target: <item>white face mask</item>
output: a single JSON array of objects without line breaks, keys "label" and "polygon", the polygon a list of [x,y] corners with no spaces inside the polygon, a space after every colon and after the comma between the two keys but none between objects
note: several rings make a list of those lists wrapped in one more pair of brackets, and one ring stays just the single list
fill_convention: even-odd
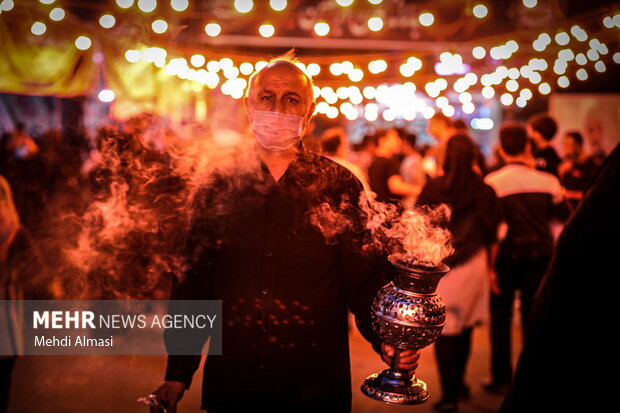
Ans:
[{"label": "white face mask", "polygon": [[298,142],[303,130],[303,117],[278,112],[257,110],[253,112],[252,129],[257,140],[265,149],[271,152],[282,152]]}]

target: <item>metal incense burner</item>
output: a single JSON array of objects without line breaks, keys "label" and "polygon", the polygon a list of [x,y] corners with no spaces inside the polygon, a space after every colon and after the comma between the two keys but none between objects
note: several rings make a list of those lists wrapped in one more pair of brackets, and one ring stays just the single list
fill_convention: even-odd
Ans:
[{"label": "metal incense burner", "polygon": [[366,379],[361,387],[362,392],[372,398],[386,403],[407,405],[421,403],[430,398],[426,383],[397,368],[397,361],[400,352],[404,350],[419,350],[435,342],[443,329],[446,317],[445,305],[440,296],[436,291],[439,281],[450,269],[444,264],[434,268],[409,264],[390,257],[390,262],[398,269],[398,274],[394,280],[386,285],[377,293],[372,305],[372,324],[375,331],[384,342],[391,345],[396,349],[390,368],[378,374],[372,374]]}]

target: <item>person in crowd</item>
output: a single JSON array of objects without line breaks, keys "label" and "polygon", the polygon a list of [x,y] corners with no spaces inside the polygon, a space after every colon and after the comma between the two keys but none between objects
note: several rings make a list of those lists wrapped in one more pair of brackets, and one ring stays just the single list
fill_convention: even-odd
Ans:
[{"label": "person in crowd", "polygon": [[598,166],[596,162],[585,153],[583,146],[583,136],[578,131],[568,131],[564,137],[564,158],[558,169],[561,183],[566,190],[565,195],[572,210],[575,210],[583,196],[585,190],[590,180],[594,174]]},{"label": "person in crowd", "polygon": [[457,119],[453,121],[453,123],[454,133],[469,134],[469,129],[468,131],[467,123],[462,119]]},{"label": "person in crowd", "polygon": [[19,122],[12,133],[8,135],[3,150],[3,159],[0,159],[0,172],[11,185],[13,189],[13,200],[20,213],[21,223],[24,227],[32,229],[38,226],[44,208],[47,191],[44,173],[44,167],[39,147],[32,137],[27,133],[24,123]]},{"label": "person in crowd", "polygon": [[[443,174],[442,166],[445,158],[445,149],[450,137],[458,133],[468,134],[468,129],[466,123],[461,119],[454,120],[440,112],[432,116],[428,124],[428,133],[437,140],[437,144],[432,147],[425,155],[422,164],[426,175],[430,177],[435,177]],[[477,151],[475,168],[480,175],[485,175],[487,171],[485,158],[480,150],[478,145],[476,145]]]},{"label": "person in crowd", "polygon": [[558,169],[561,159],[552,145],[552,141],[556,134],[558,129],[556,120],[547,113],[541,113],[531,117],[527,123],[527,131],[534,144],[533,153],[535,161],[536,169],[550,173],[558,177]]},{"label": "person in crowd", "polygon": [[[196,194],[184,249],[189,261],[183,278],[173,288],[172,299],[222,299],[223,310],[222,355],[206,357],[203,384],[202,409],[217,412],[262,411],[310,412],[348,412],[351,408],[351,383],[348,348],[347,305],[356,318],[358,328],[388,363],[396,349],[379,341],[370,324],[370,305],[376,293],[395,274],[385,254],[376,250],[362,251],[359,244],[366,234],[358,201],[363,188],[352,173],[340,165],[306,149],[300,139],[315,110],[311,79],[297,67],[293,56],[288,54],[275,59],[251,77],[245,99],[248,116],[256,143],[254,148],[257,167],[248,172],[220,176]],[[200,353],[204,342],[188,342],[197,355],[179,356],[169,355],[164,382],[153,392],[173,413],[201,360]],[[337,236],[337,243],[327,241],[318,228],[310,223],[308,214],[326,204],[342,207],[341,212],[351,224]],[[419,351],[401,352],[396,364],[404,370],[412,372],[417,366]],[[168,344],[182,331],[168,330],[165,337]]]},{"label": "person in crowd", "polygon": [[377,139],[375,133],[371,133],[364,135],[361,142],[354,146],[354,150],[351,157],[352,162],[356,164],[363,172],[367,183],[368,181],[368,169],[373,159],[377,144]]},{"label": "person in crowd", "polygon": [[[20,220],[13,201],[11,188],[5,178],[0,175],[0,300],[16,299],[9,270],[7,266],[10,248],[20,228]],[[7,412],[11,383],[11,378],[15,360],[15,356],[7,356],[7,354],[17,354],[17,343],[14,339],[12,323],[14,314],[10,311],[11,306],[4,301],[0,307],[0,343],[0,396],[0,413]]]},{"label": "person in crowd", "polygon": [[354,174],[357,179],[359,179],[363,186],[365,191],[369,191],[370,189],[365,175],[361,168],[356,164],[349,160],[349,148],[348,139],[345,130],[340,127],[333,127],[326,130],[322,133],[319,141],[320,145],[320,152],[330,159],[338,163],[346,168]]},{"label": "person in crowd", "polygon": [[[566,412],[607,411],[616,404],[615,383],[613,379],[617,367],[612,361],[616,353],[615,309],[616,291],[601,285],[608,274],[613,274],[618,249],[615,240],[620,230],[618,215],[620,208],[620,144],[617,145],[597,171],[579,207],[568,221],[559,237],[551,264],[533,304],[527,328],[529,332],[519,359],[512,387],[501,408],[501,413],[514,413],[528,411],[562,411]],[[576,352],[585,360],[577,366],[568,361]],[[587,392],[595,387],[597,391],[592,397],[582,396],[582,392],[567,392],[574,389]],[[593,296],[585,290],[591,285],[596,292]],[[579,351],[566,343],[579,342]]]},{"label": "person in crowd", "polygon": [[[417,136],[414,134],[400,129],[399,134],[403,140],[402,151],[404,157],[400,167],[400,173],[405,183],[418,186],[422,188],[426,180],[426,176],[422,168],[422,156],[416,147]],[[405,198],[403,202],[406,207],[414,205],[416,200],[416,195],[412,195]]]},{"label": "person in crowd", "polygon": [[430,177],[435,177],[442,174],[441,165],[442,167],[445,155],[445,148],[450,137],[455,134],[456,131],[452,119],[440,112],[438,112],[430,118],[427,129],[429,134],[438,142],[426,153],[424,162],[426,174]]},{"label": "person in crowd", "polygon": [[404,197],[411,196],[417,196],[421,189],[420,185],[406,183],[400,173],[400,163],[396,157],[402,153],[402,140],[396,129],[388,129],[377,132],[377,147],[375,151],[375,156],[369,167],[368,172],[370,188],[376,195],[376,200],[380,202],[386,202],[399,203]]},{"label": "person in crowd", "polygon": [[446,324],[435,344],[435,348],[442,390],[442,399],[433,407],[440,412],[454,412],[458,410],[459,400],[469,395],[469,389],[464,380],[471,347],[473,328],[484,320],[488,310],[488,296],[489,248],[494,244],[500,217],[500,206],[494,191],[475,170],[476,162],[476,145],[470,137],[464,134],[458,134],[451,137],[446,147],[446,155],[443,167],[445,175],[429,180],[424,187],[417,201],[418,206],[427,205],[433,207],[444,203],[451,207],[452,213],[448,227],[454,238],[455,253],[445,260],[451,271],[439,282],[438,291],[446,305]]},{"label": "person in crowd", "polygon": [[[494,189],[500,201],[502,209],[502,224],[500,228],[500,242],[498,248],[493,247],[492,256],[493,269],[491,273],[491,360],[492,380],[484,387],[489,391],[495,393],[504,393],[508,390],[512,377],[511,340],[511,331],[515,294],[520,292],[520,305],[522,325],[526,325],[530,312],[535,294],[546,271],[554,248],[554,241],[551,224],[555,220],[565,220],[569,214],[569,210],[564,200],[559,180],[552,174],[540,171],[532,167],[530,148],[525,127],[519,123],[507,122],[500,128],[500,152],[507,165],[485,176],[485,182]],[[523,336],[527,336],[526,328]]]},{"label": "person in crowd", "polygon": [[603,122],[599,116],[595,115],[593,116],[587,116],[584,125],[585,136],[587,143],[588,149],[587,151],[590,157],[597,165],[601,165],[607,156],[607,151],[604,144],[605,142],[605,135]]},{"label": "person in crowd", "polygon": [[14,132],[10,135],[8,143],[8,151],[14,158],[24,160],[30,159],[37,155],[39,151],[38,146],[32,137],[28,135],[25,129],[25,124],[21,122],[16,124]]}]

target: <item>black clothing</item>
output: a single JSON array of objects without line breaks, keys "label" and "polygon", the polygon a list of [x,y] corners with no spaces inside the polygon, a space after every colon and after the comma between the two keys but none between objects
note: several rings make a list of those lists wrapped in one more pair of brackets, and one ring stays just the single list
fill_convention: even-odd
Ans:
[{"label": "black clothing", "polygon": [[388,180],[391,176],[398,175],[400,176],[400,166],[398,160],[394,158],[375,157],[368,168],[368,173],[370,189],[377,195],[376,200],[380,202],[398,202],[402,197],[391,192],[388,186]]},{"label": "black clothing", "polygon": [[[617,404],[616,384],[613,378],[616,373],[617,341],[616,323],[618,294],[608,276],[617,274],[618,234],[620,230],[618,215],[620,208],[620,144],[615,149],[597,171],[593,184],[560,235],[552,262],[533,305],[528,327],[529,332],[518,364],[512,388],[501,409],[502,413],[530,411],[609,411]],[[596,397],[585,396],[588,388],[597,388]]]},{"label": "black clothing", "polygon": [[558,168],[561,162],[561,159],[554,148],[551,146],[546,147],[546,148],[536,151],[534,155],[536,165],[536,169],[553,174],[557,177],[558,175]]},{"label": "black clothing", "polygon": [[562,185],[568,190],[582,191],[586,189],[590,180],[594,175],[598,166],[592,158],[587,158],[586,160],[580,163],[574,161],[572,168],[563,175],[561,181]]},{"label": "black clothing", "polygon": [[[535,258],[524,258],[517,260],[502,259],[497,261],[496,268],[498,276],[498,285],[502,294],[490,294],[491,341],[492,345],[491,364],[491,370],[494,384],[499,385],[509,384],[512,379],[513,370],[512,365],[512,333],[514,302],[518,290],[520,294],[520,315],[523,323],[529,318],[534,298],[549,264],[549,257],[544,256]],[[527,337],[527,329],[523,329],[523,338]]]},{"label": "black clothing", "polygon": [[[564,173],[561,179],[562,186],[568,190],[575,191],[585,191],[587,188],[590,181],[594,175],[599,165],[591,158],[588,158],[584,161],[579,163],[575,161],[573,161],[571,169]],[[573,211],[576,208],[580,200],[572,199],[570,201]]]},{"label": "black clothing", "polygon": [[11,386],[11,378],[14,367],[15,361],[14,356],[9,358],[0,358],[0,413],[4,413],[8,411],[8,405]]},{"label": "black clothing", "polygon": [[445,402],[457,403],[462,395],[467,393],[468,389],[464,381],[465,373],[471,350],[472,334],[473,328],[465,328],[461,334],[453,336],[448,336],[440,335],[435,343],[435,351],[443,394],[441,400]]},{"label": "black clothing", "polygon": [[[218,178],[214,185],[199,192],[196,198],[191,226],[187,239],[187,255],[195,258],[183,281],[175,286],[172,299],[223,299],[223,355],[206,357],[201,408],[216,411],[302,411],[306,410],[348,412],[351,407],[351,383],[348,346],[348,322],[347,303],[355,316],[361,333],[380,351],[380,342],[370,326],[370,306],[375,294],[394,274],[383,253],[371,251],[361,256],[365,235],[357,201],[363,186],[347,169],[319,155],[302,150],[277,183],[263,163],[256,171],[239,176]],[[312,210],[326,202],[340,213],[348,226],[345,231],[327,240],[315,225],[311,224]],[[200,356],[169,356],[165,379],[189,384],[200,361]],[[200,348],[203,343],[195,343],[195,348]]]},{"label": "black clothing", "polygon": [[484,246],[489,246],[495,242],[497,226],[500,218],[500,213],[498,200],[493,189],[473,172],[469,174],[460,175],[457,179],[462,179],[463,183],[456,188],[451,188],[445,176],[434,178],[428,181],[423,188],[417,200],[417,205],[425,205],[436,206],[443,203],[449,205],[452,210],[452,215],[447,227],[453,236],[454,254],[444,260],[449,267],[453,268],[467,261]]}]

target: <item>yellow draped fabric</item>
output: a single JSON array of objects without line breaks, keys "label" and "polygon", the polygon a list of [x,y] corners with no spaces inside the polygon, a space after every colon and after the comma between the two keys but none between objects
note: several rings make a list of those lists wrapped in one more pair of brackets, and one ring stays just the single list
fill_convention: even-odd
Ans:
[{"label": "yellow draped fabric", "polygon": [[0,92],[44,96],[68,97],[87,94],[93,91],[96,86],[97,76],[97,67],[93,60],[93,47],[84,51],[77,48],[74,43],[78,35],[88,35],[83,26],[76,22],[53,22],[48,19],[44,21],[49,27],[45,34],[38,36],[31,33],[30,29],[36,18],[36,11],[16,7],[13,11],[0,13]]},{"label": "yellow draped fabric", "polygon": [[[195,97],[199,90],[191,90],[190,82],[182,80],[149,62],[143,60],[133,63],[128,62],[124,56],[124,49],[120,49],[112,42],[102,41],[102,48],[105,58],[103,65],[105,87],[114,91],[116,98],[111,107],[112,115],[118,119],[125,119],[140,113],[145,112],[171,117],[183,117],[186,110],[193,111]],[[192,118],[195,114],[187,112],[186,117]]]}]

